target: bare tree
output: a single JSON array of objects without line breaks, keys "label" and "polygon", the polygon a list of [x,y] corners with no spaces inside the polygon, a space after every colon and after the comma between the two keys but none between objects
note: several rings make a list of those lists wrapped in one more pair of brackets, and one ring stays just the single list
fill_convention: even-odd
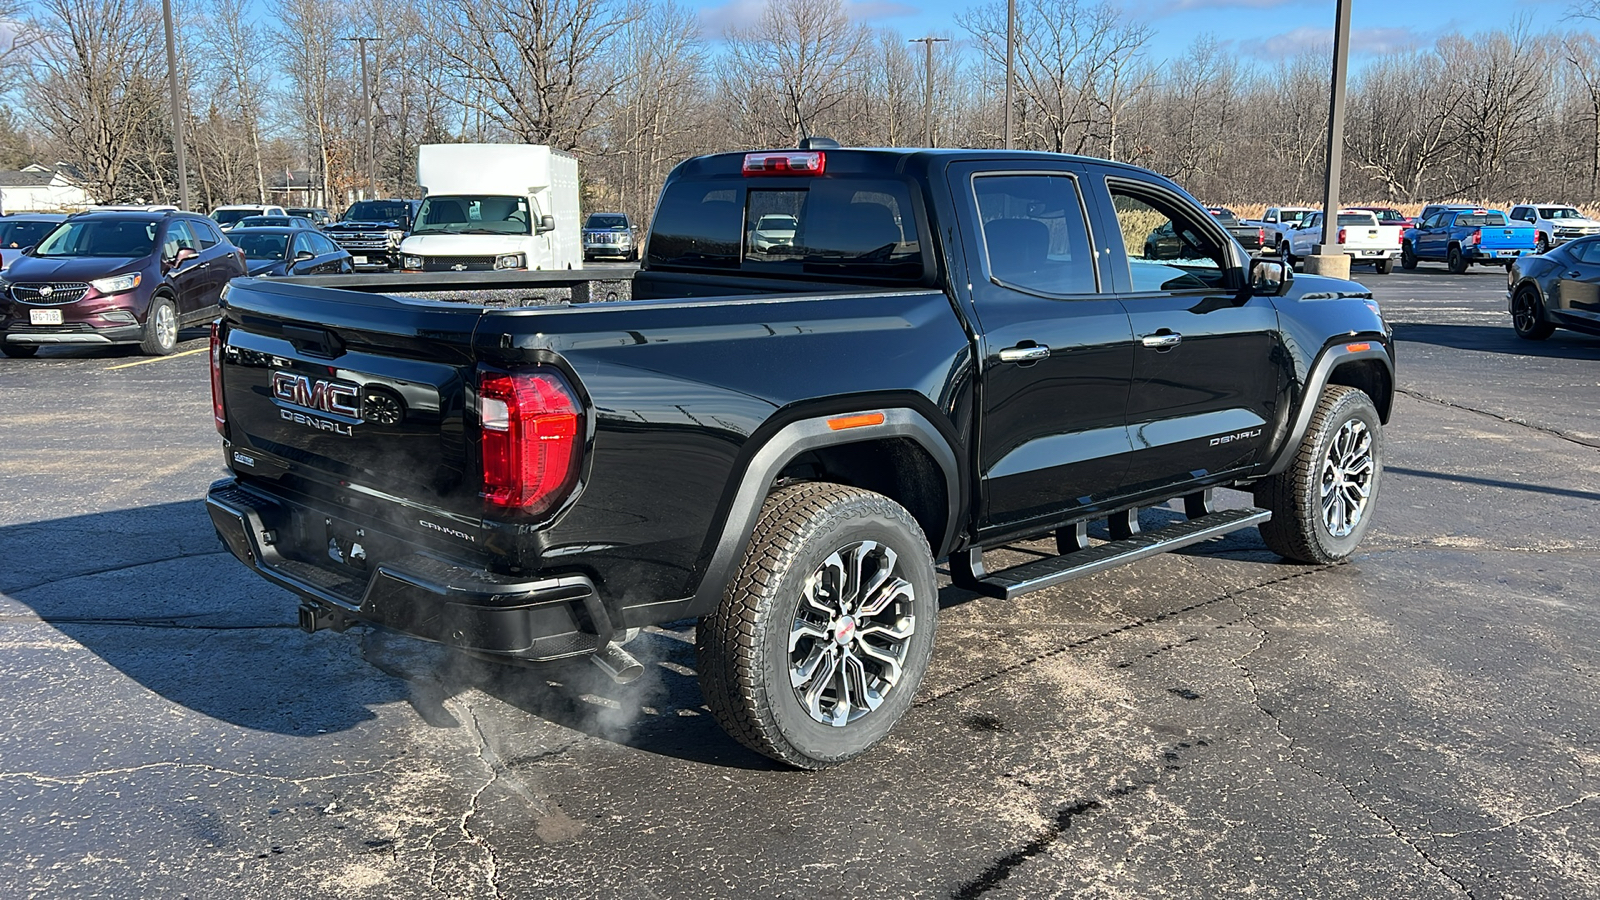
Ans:
[{"label": "bare tree", "polygon": [[338,41],[346,32],[345,8],[338,0],[277,0],[274,10],[280,25],[276,43],[287,77],[290,92],[282,100],[310,154],[324,196],[333,203],[345,187],[354,183],[350,140],[339,131],[339,104],[350,69],[343,56],[345,46]]},{"label": "bare tree", "polygon": [[809,134],[831,131],[848,122],[848,102],[860,79],[872,43],[868,29],[850,21],[841,0],[770,0],[754,26],[730,29],[725,36],[725,52],[718,69],[718,101],[725,107],[734,135],[754,146],[786,146]]}]

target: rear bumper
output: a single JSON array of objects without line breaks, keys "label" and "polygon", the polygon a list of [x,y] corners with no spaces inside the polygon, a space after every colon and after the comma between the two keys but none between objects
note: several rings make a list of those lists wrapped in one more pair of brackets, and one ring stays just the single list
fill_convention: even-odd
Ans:
[{"label": "rear bumper", "polygon": [[584,575],[502,576],[415,551],[362,569],[340,564],[312,563],[290,558],[282,544],[294,530],[290,507],[227,478],[210,486],[206,504],[218,536],[234,556],[269,581],[302,598],[302,622],[359,620],[477,653],[539,662],[591,654],[607,646],[615,631],[590,579]]},{"label": "rear bumper", "polygon": [[1508,249],[1475,247],[1463,251],[1463,255],[1475,261],[1492,261],[1501,262],[1515,260],[1521,256],[1535,253],[1534,248],[1516,248]]}]

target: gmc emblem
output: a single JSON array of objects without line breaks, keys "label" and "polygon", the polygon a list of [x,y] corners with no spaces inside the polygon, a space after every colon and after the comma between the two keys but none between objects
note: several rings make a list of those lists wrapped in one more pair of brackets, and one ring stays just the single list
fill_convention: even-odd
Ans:
[{"label": "gmc emblem", "polygon": [[277,371],[272,374],[272,394],[275,399],[305,409],[360,419],[360,391],[356,386],[339,382],[312,378],[283,371]]}]

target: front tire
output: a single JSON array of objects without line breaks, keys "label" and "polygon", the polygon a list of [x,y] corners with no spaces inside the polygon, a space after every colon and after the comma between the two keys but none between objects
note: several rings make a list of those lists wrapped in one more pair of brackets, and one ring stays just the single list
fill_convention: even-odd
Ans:
[{"label": "front tire", "polygon": [[802,769],[821,769],[859,756],[885,737],[911,704],[931,657],[938,608],[937,585],[928,543],[915,519],[902,507],[880,494],[836,484],[811,482],[782,489],[767,497],[744,557],[717,610],[699,620],[696,643],[701,690],[717,722],[740,743],[771,758]]},{"label": "front tire", "polygon": [[40,348],[36,345],[13,344],[4,341],[4,336],[0,334],[0,355],[10,358],[31,358],[35,356]]},{"label": "front tire", "polygon": [[1541,341],[1550,337],[1555,332],[1555,326],[1544,320],[1542,305],[1538,290],[1530,284],[1523,287],[1514,295],[1513,318],[1514,331],[1518,337],[1526,340]]},{"label": "front tire", "polygon": [[1356,388],[1330,384],[1319,399],[1309,427],[1287,470],[1257,483],[1254,489],[1255,503],[1274,515],[1258,528],[1268,548],[1286,558],[1305,563],[1330,564],[1342,561],[1356,549],[1368,528],[1379,491],[1383,462],[1381,423],[1370,397]]},{"label": "front tire", "polygon": [[145,355],[158,356],[170,355],[176,347],[179,328],[175,305],[169,297],[157,296],[152,302],[146,316],[140,348]]},{"label": "front tire", "polygon": [[1548,252],[1550,248],[1550,243],[1548,238],[1544,233],[1540,232],[1536,238],[1536,253],[1543,255]]}]

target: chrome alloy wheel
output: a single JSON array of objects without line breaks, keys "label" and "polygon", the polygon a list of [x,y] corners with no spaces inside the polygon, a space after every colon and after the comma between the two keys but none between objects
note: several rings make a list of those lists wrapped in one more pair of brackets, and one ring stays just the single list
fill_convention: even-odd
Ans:
[{"label": "chrome alloy wheel", "polygon": [[158,305],[154,313],[155,317],[154,328],[156,337],[162,347],[170,347],[176,344],[178,330],[174,311],[170,305],[164,303]]},{"label": "chrome alloy wheel", "polygon": [[859,541],[840,548],[828,556],[806,582],[789,635],[790,681],[797,698],[815,721],[842,728],[879,707],[899,681],[915,629],[913,610],[914,586],[897,572],[898,555],[890,548],[874,541]]},{"label": "chrome alloy wheel", "polygon": [[1370,495],[1374,473],[1373,438],[1366,424],[1358,419],[1350,419],[1343,424],[1330,442],[1322,468],[1320,489],[1321,511],[1324,526],[1333,537],[1345,537],[1352,533],[1362,520]]}]

